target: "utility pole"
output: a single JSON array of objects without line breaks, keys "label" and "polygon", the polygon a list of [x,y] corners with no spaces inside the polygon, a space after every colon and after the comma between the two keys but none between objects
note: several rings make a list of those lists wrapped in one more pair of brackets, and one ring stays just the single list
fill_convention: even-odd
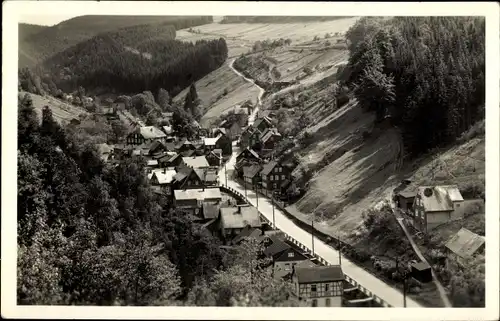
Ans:
[{"label": "utility pole", "polygon": [[340,240],[340,236],[338,239],[339,247],[339,264],[341,267],[341,259],[342,245]]},{"label": "utility pole", "polygon": [[314,256],[314,228],[314,215],[315,215],[313,212],[313,217],[311,223],[311,227],[312,243],[312,255]]},{"label": "utility pole", "polygon": [[227,188],[227,170],[226,163],[224,164],[225,174],[225,185]]},{"label": "utility pole", "polygon": [[258,211],[258,186],[256,185],[254,185],[256,197],[256,207]]},{"label": "utility pole", "polygon": [[245,198],[247,198],[247,185],[245,177],[244,178],[244,184],[245,194]]},{"label": "utility pole", "polygon": [[271,198],[272,200],[272,205],[273,221],[273,229],[276,229],[275,220],[275,215],[274,200],[274,190],[273,190]]}]

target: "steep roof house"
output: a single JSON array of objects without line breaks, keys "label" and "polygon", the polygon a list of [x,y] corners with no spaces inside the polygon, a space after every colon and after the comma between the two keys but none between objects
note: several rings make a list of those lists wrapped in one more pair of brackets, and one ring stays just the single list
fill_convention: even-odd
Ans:
[{"label": "steep roof house", "polygon": [[288,167],[284,166],[280,163],[276,161],[271,161],[265,164],[260,172],[261,186],[268,191],[277,190],[280,188],[284,181],[291,180],[291,173]]},{"label": "steep roof house", "polygon": [[260,228],[262,224],[260,219],[260,215],[256,208],[247,204],[239,205],[235,207],[224,207],[220,209],[221,214],[220,227],[221,233],[224,238],[229,241],[239,234],[248,225],[254,228]]},{"label": "steep roof house", "polygon": [[127,137],[127,144],[134,145],[139,145],[145,143],[150,143],[155,140],[164,141],[166,137],[165,133],[159,129],[153,126],[142,126],[131,132]]},{"label": "steep roof house", "polygon": [[[344,275],[342,269],[339,265],[321,266],[315,266],[311,267],[301,265],[297,265],[293,267],[292,280],[295,286],[297,296],[308,303],[313,307],[341,307],[342,305]],[[308,263],[304,259],[304,264],[305,265]]]},{"label": "steep roof house", "polygon": [[[205,188],[201,189],[194,189],[178,190],[174,190],[174,206],[185,213],[196,217],[200,217],[205,214],[202,213],[204,203],[209,203],[217,205],[222,201],[222,196],[219,188]],[[215,215],[212,211],[211,215]],[[209,212],[205,215],[210,215]]]},{"label": "steep roof house", "polygon": [[221,153],[217,152],[215,151],[217,150],[213,150],[209,152],[206,157],[207,161],[211,167],[217,167],[221,166],[222,161],[222,157]]},{"label": "steep roof house", "polygon": [[245,182],[251,186],[257,185],[260,181],[260,176],[259,174],[262,168],[263,167],[259,164],[252,164],[254,165],[244,166],[243,169],[243,178]]},{"label": "steep roof house", "polygon": [[262,117],[257,118],[253,124],[253,127],[261,131],[261,132],[273,126],[272,121],[269,117],[264,116]]},{"label": "steep roof house", "polygon": [[257,162],[260,162],[260,156],[253,150],[249,148],[245,148],[236,158],[236,162],[238,162],[243,159],[250,160]]},{"label": "steep roof house", "polygon": [[210,166],[208,162],[205,157],[206,156],[194,156],[190,157],[183,157],[182,159],[182,163],[186,166],[193,168],[206,168],[210,167]]},{"label": "steep roof house", "polygon": [[192,168],[184,166],[179,166],[176,174],[173,179],[172,185],[174,190],[187,189],[193,189],[193,188],[197,189],[201,188],[205,186],[203,180],[199,177],[197,172]]},{"label": "steep roof house", "polygon": [[416,229],[426,233],[441,224],[463,218],[463,211],[459,208],[463,205],[464,200],[457,186],[455,185],[446,185],[444,186],[422,186],[417,189],[417,193],[414,202],[413,206],[415,210],[412,220],[410,221]]},{"label": "steep roof house", "polygon": [[151,180],[152,185],[160,186],[163,193],[169,196],[173,195],[172,194],[172,183],[176,174],[176,173],[175,169],[171,168],[164,168],[162,169],[154,170],[151,175],[150,181]]}]

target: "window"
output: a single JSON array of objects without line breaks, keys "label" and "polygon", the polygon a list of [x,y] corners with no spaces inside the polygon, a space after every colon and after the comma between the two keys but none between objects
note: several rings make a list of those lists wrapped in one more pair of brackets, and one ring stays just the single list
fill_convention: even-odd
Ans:
[{"label": "window", "polygon": [[285,180],[285,175],[282,175],[282,180]]},{"label": "window", "polygon": [[290,264],[289,263],[285,263],[285,270],[290,270]]},{"label": "window", "polygon": [[279,175],[275,175],[275,180],[278,181],[279,181]]},{"label": "window", "polygon": [[311,292],[316,292],[317,290],[317,285],[316,284],[312,284],[311,287]]},{"label": "window", "polygon": [[329,290],[329,284],[327,284],[329,283],[325,284],[325,292],[328,292]]},{"label": "window", "polygon": [[274,176],[272,174],[270,177],[271,182],[272,181],[274,180]]},{"label": "window", "polygon": [[277,188],[277,184],[275,182],[273,185],[274,190],[275,189]]},{"label": "window", "polygon": [[312,302],[312,307],[317,307],[317,299],[313,299]]},{"label": "window", "polygon": [[280,172],[282,172],[282,168],[280,166],[278,169],[278,172],[282,173]]},{"label": "window", "polygon": [[460,204],[456,204],[457,209],[459,206],[460,208]]},{"label": "window", "polygon": [[294,257],[294,252],[289,252],[288,255],[288,257]]},{"label": "window", "polygon": [[325,305],[328,307],[332,306],[331,305],[331,301],[330,298],[327,298],[325,301]]},{"label": "window", "polygon": [[341,296],[343,295],[342,282],[334,282],[333,285],[333,296]]}]

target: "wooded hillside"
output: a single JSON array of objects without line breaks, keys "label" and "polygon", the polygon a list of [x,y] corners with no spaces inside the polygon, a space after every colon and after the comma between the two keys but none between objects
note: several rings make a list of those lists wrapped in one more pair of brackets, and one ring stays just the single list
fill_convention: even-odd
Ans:
[{"label": "wooded hillside", "polygon": [[32,33],[29,37],[20,38],[20,67],[30,66],[39,63],[53,55],[81,42],[87,40],[100,33],[114,31],[118,30],[117,29],[146,24],[151,25],[164,26],[168,25],[173,26],[176,30],[213,22],[212,16],[104,16],[88,15],[74,18],[64,21],[52,27],[44,27],[40,32]]},{"label": "wooded hillside", "polygon": [[452,142],[477,121],[485,118],[485,19],[478,17],[398,17],[388,20],[373,18],[362,18],[347,32],[346,36],[349,42],[350,56],[349,62],[342,76],[346,82],[354,91],[356,97],[367,108],[376,112],[378,121],[390,116],[392,122],[402,130],[406,152],[417,154],[438,146]]}]

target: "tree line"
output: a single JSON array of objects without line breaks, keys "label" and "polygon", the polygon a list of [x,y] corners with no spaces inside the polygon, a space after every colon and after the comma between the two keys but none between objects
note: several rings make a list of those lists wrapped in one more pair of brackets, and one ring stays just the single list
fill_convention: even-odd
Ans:
[{"label": "tree line", "polygon": [[359,102],[368,109],[376,112],[378,120],[390,118],[393,123],[401,129],[405,147],[408,153],[415,155],[441,145],[451,143],[472,125],[485,117],[485,19],[480,17],[398,17],[388,20],[366,17],[359,20],[346,34],[349,45],[350,55],[348,64],[342,73],[341,78],[353,91]]},{"label": "tree line", "polygon": [[281,280],[274,280],[263,264],[256,245],[241,245],[228,250],[221,248],[219,240],[170,206],[166,200],[152,191],[144,171],[145,161],[141,158],[125,160],[117,166],[108,166],[102,162],[94,144],[79,136],[80,130],[70,127],[64,128],[55,122],[49,107],[43,109],[41,122],[28,95],[18,102],[18,265],[17,303],[23,305],[51,305],[55,304],[76,305],[275,305],[296,305],[290,285]]},{"label": "tree line", "polygon": [[[164,40],[153,37],[145,39],[142,33],[136,34],[137,28],[125,35],[122,33],[101,35],[88,40],[60,53],[49,59],[35,71],[41,76],[42,81],[54,84],[65,92],[70,92],[82,85],[89,92],[113,92],[127,94],[131,94],[147,90],[155,92],[162,88],[168,90],[173,96],[192,83],[221,66],[227,58],[227,44],[223,38],[209,41],[201,40],[193,44],[174,40]],[[135,42],[135,47],[130,46]]]},{"label": "tree line", "polygon": [[98,16],[86,15],[67,20],[51,27],[40,28],[40,32],[30,32],[29,34],[25,32],[26,27],[23,25],[20,41],[20,67],[26,67],[33,66],[54,55],[81,42],[89,39],[101,33],[110,32],[123,28],[145,25],[150,25],[156,28],[168,28],[172,27],[176,30],[210,23],[214,20],[212,16]]}]

